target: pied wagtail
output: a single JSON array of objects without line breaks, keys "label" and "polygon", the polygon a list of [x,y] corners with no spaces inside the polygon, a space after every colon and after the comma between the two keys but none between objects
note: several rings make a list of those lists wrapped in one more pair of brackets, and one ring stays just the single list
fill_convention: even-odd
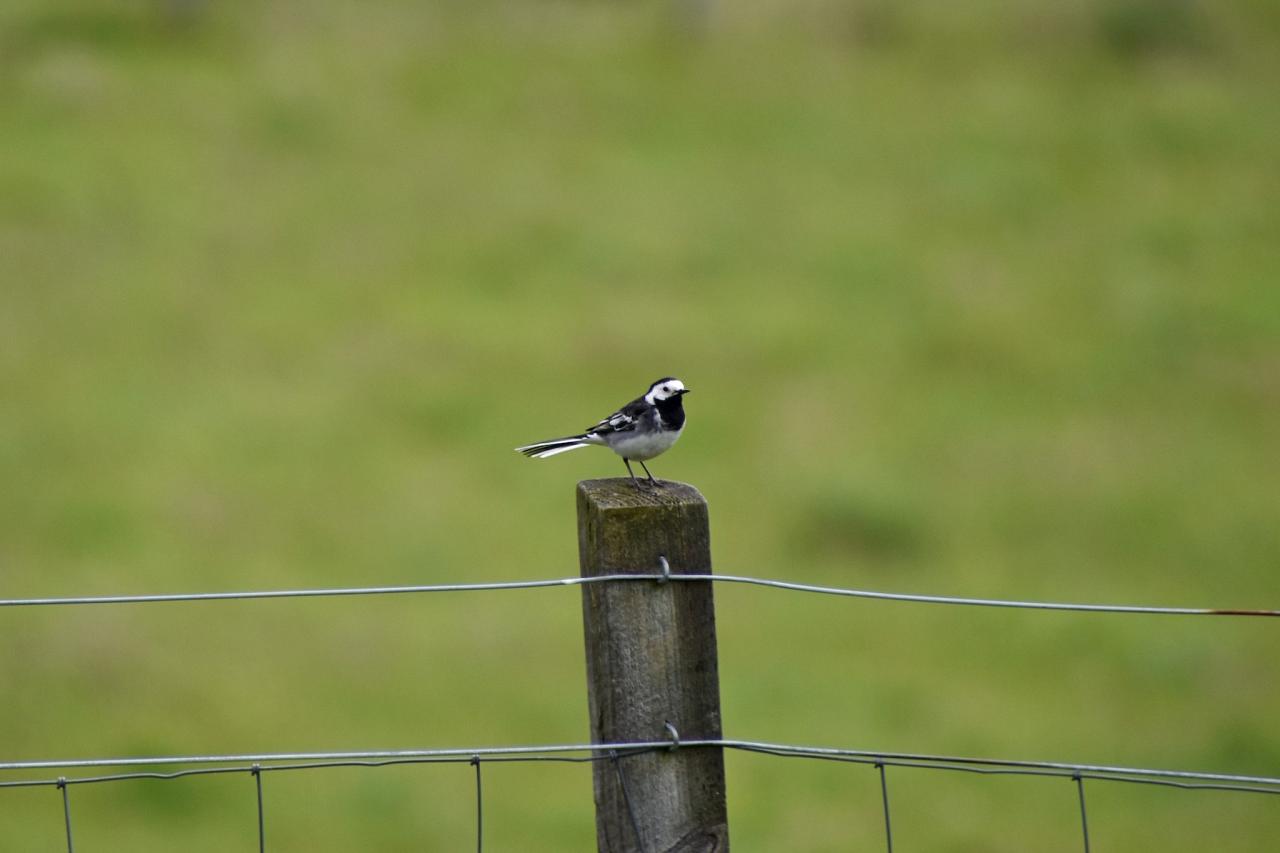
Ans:
[{"label": "pied wagtail", "polygon": [[640,484],[631,468],[631,461],[639,462],[652,486],[659,485],[644,463],[668,450],[680,436],[686,421],[681,397],[689,391],[679,379],[667,377],[653,383],[646,393],[578,435],[543,441],[516,448],[518,452],[532,458],[544,458],[590,445],[606,446],[622,457],[633,482],[638,489]]}]

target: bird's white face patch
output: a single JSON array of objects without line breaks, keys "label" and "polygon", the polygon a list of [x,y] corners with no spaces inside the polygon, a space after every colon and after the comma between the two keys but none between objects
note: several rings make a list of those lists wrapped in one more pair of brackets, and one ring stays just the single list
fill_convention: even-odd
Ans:
[{"label": "bird's white face patch", "polygon": [[686,390],[684,385],[679,379],[668,379],[654,385],[646,396],[647,401],[651,403],[658,401],[665,400],[677,395],[681,392]]}]

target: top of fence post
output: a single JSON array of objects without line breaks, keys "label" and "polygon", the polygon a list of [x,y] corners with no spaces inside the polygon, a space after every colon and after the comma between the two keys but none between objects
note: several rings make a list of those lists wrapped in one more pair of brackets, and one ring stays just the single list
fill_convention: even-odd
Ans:
[{"label": "top of fence post", "polygon": [[[582,587],[592,743],[672,742],[672,749],[596,761],[594,769],[598,848],[609,853],[667,851],[686,853],[722,853],[729,850],[722,749],[680,746],[679,742],[722,738],[712,582],[655,583],[595,583]],[[663,574],[665,562],[671,574],[711,574],[708,510],[704,497],[693,486],[665,481],[657,488],[620,479],[582,481],[577,490],[581,574],[585,577],[612,574]]]},{"label": "top of fence post", "polygon": [[577,491],[579,526],[580,559],[583,576],[609,573],[643,574],[660,572],[659,556],[665,556],[676,574],[709,574],[711,570],[708,511],[705,499],[694,486],[667,481],[658,489],[636,486],[627,478],[580,481]]}]

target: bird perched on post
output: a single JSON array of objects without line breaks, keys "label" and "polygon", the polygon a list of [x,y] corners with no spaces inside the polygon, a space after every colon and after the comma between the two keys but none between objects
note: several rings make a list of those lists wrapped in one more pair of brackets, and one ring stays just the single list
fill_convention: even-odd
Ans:
[{"label": "bird perched on post", "polygon": [[581,434],[539,442],[516,448],[518,452],[532,458],[544,458],[591,445],[606,446],[622,457],[633,483],[638,489],[640,484],[631,468],[631,461],[637,461],[644,470],[650,484],[656,487],[660,484],[653,477],[644,463],[669,449],[681,435],[685,422],[682,398],[689,391],[679,379],[668,377],[653,382],[646,393],[607,417]]}]

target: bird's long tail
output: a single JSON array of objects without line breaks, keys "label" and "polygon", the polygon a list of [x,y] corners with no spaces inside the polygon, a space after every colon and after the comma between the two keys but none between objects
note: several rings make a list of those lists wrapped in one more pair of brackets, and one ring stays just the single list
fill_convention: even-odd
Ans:
[{"label": "bird's long tail", "polygon": [[528,445],[514,448],[519,452],[531,458],[547,458],[568,451],[588,446],[587,436],[585,435],[574,436],[538,442]]}]

